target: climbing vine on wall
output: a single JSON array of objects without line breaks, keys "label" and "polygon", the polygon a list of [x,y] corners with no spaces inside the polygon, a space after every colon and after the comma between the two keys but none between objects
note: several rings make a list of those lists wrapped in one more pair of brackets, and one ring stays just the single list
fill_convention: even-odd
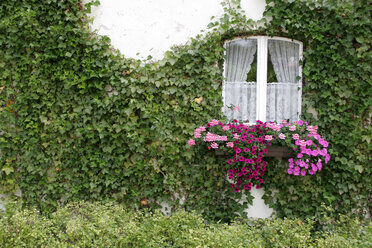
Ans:
[{"label": "climbing vine on wall", "polygon": [[[0,150],[0,188],[9,193],[20,187],[25,204],[37,205],[45,211],[51,211],[59,204],[78,199],[93,200],[115,199],[135,208],[156,208],[164,201],[169,201],[172,208],[182,207],[188,210],[199,210],[207,219],[227,221],[234,217],[234,212],[242,212],[248,202],[241,205],[234,201],[241,195],[227,190],[225,161],[211,154],[188,149],[186,143],[198,123],[207,122],[215,118],[221,118],[224,41],[239,36],[259,35],[282,36],[302,41],[305,47],[303,66],[303,118],[317,124],[332,146],[328,149],[333,158],[317,177],[295,178],[277,171],[286,170],[285,166],[273,166],[266,175],[264,199],[277,211],[278,216],[307,216],[316,215],[321,202],[337,206],[337,211],[352,214],[364,214],[369,211],[371,170],[369,166],[371,145],[370,109],[371,77],[370,69],[371,57],[370,3],[366,1],[292,1],[268,0],[264,19],[257,23],[246,18],[237,1],[224,2],[225,15],[212,20],[207,32],[192,39],[186,45],[173,47],[160,61],[140,61],[124,57],[111,47],[109,37],[95,35],[88,27],[89,21],[86,14],[97,1],[84,5],[79,0],[19,1],[0,2]],[[317,116],[307,113],[308,109],[316,110]],[[178,204],[182,195],[184,204]]]}]

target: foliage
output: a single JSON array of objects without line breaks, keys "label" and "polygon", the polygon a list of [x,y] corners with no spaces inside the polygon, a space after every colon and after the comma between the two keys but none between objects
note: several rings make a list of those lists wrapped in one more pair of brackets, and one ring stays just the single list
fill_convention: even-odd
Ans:
[{"label": "foliage", "polygon": [[[20,187],[26,205],[36,205],[44,211],[50,211],[72,200],[102,200],[110,197],[133,208],[158,208],[163,201],[170,202],[172,209],[180,208],[196,210],[209,220],[230,221],[236,212],[242,214],[247,202],[242,205],[230,199],[239,199],[241,195],[225,190],[228,183],[224,178],[226,167],[223,160],[188,149],[186,142],[198,123],[221,117],[223,72],[224,41],[238,36],[262,34],[282,36],[302,41],[305,48],[303,66],[303,118],[316,123],[331,145],[328,150],[333,158],[319,176],[305,179],[289,177],[284,173],[285,167],[279,165],[268,171],[265,183],[265,199],[277,212],[278,216],[318,216],[320,201],[337,206],[336,212],[363,215],[370,210],[371,173],[370,162],[371,141],[370,110],[371,77],[370,22],[371,4],[367,1],[291,1],[269,0],[265,13],[268,18],[256,23],[246,18],[237,1],[225,3],[225,13],[220,20],[212,20],[207,33],[193,38],[186,45],[174,47],[159,61],[138,61],[124,57],[111,47],[109,38],[96,35],[89,30],[86,14],[98,1],[83,6],[79,0],[21,0],[8,0],[0,3],[0,185],[2,191],[11,192]],[[307,113],[308,109],[316,109],[317,116]],[[183,204],[178,204],[181,197],[185,200]]]},{"label": "foliage", "polygon": [[[12,247],[331,247],[335,244],[339,247],[371,247],[372,226],[360,222],[356,219],[350,219],[342,217],[334,224],[323,223],[325,227],[331,228],[312,233],[314,226],[314,221],[310,220],[304,221],[297,219],[273,219],[261,220],[243,219],[237,220],[230,224],[208,224],[200,215],[183,211],[176,211],[170,216],[166,216],[157,211],[153,213],[146,211],[131,211],[116,203],[99,203],[79,202],[60,207],[54,213],[47,216],[33,209],[21,209],[18,204],[12,203],[8,205],[6,213],[0,213],[0,247]],[[328,219],[328,216],[324,215],[324,220]]]}]

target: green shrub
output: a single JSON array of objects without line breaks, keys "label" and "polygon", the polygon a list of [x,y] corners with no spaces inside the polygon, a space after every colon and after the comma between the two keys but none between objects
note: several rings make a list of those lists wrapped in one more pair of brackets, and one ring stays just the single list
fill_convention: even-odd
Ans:
[{"label": "green shrub", "polygon": [[343,216],[331,226],[325,224],[326,229],[313,233],[314,221],[310,220],[303,222],[298,219],[238,220],[230,224],[222,223],[208,224],[199,214],[182,211],[176,211],[172,216],[166,216],[157,211],[152,213],[147,211],[136,211],[128,210],[116,203],[99,203],[79,202],[58,208],[56,212],[48,215],[42,214],[36,210],[21,209],[18,204],[8,204],[6,212],[0,214],[0,247],[137,247],[288,247],[371,247],[372,241],[372,224],[365,226],[356,219],[349,219]]}]

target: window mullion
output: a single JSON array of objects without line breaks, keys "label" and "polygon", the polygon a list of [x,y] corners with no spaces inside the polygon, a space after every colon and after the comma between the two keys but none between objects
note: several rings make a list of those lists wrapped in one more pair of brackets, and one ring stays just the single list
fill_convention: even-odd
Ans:
[{"label": "window mullion", "polygon": [[257,40],[257,84],[256,111],[256,115],[257,119],[262,121],[265,122],[266,120],[266,113],[267,91],[267,64],[268,58],[267,60],[268,52],[268,38],[266,37],[258,37]]}]

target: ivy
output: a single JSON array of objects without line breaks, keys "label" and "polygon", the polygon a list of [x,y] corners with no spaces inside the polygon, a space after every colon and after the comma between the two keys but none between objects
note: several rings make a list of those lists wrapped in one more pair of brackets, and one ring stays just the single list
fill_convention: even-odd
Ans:
[{"label": "ivy", "polygon": [[[264,19],[257,22],[247,19],[237,1],[224,3],[225,13],[221,19],[213,18],[206,33],[191,39],[187,45],[173,47],[160,61],[140,61],[124,57],[111,47],[109,38],[89,31],[87,14],[98,1],[83,6],[79,0],[56,1],[14,0],[0,3],[0,93],[1,97],[0,124],[0,186],[2,191],[11,192],[20,187],[25,204],[38,206],[45,211],[52,211],[59,205],[74,200],[102,200],[113,198],[133,208],[159,208],[162,201],[169,201],[173,209],[197,210],[210,220],[231,220],[236,212],[241,213],[252,199],[250,195],[242,205],[235,202],[242,196],[227,189],[225,161],[213,155],[188,149],[187,141],[199,123],[207,122],[215,118],[221,118],[224,47],[224,41],[238,36],[261,35],[280,36],[301,40],[304,44],[303,77],[303,119],[319,125],[319,132],[325,135],[330,144],[330,152],[333,159],[318,176],[307,178],[292,178],[283,173],[285,167],[274,161],[267,162],[271,167],[265,181],[265,200],[281,216],[305,217],[318,214],[321,202],[337,206],[336,212],[362,215],[370,211],[371,171],[370,164],[371,138],[371,72],[371,39],[370,21],[371,6],[368,1],[290,1],[268,0]],[[317,116],[313,116],[308,109],[315,109]],[[186,201],[179,203],[181,196]]]}]

